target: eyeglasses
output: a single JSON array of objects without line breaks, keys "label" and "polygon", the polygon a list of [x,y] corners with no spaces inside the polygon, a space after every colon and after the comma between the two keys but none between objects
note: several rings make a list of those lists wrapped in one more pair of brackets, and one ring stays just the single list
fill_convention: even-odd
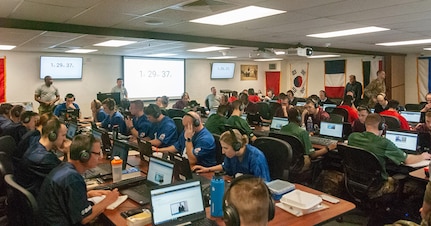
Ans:
[{"label": "eyeglasses", "polygon": [[103,158],[103,154],[100,150],[99,152],[91,152],[92,154],[99,155],[97,156]]}]

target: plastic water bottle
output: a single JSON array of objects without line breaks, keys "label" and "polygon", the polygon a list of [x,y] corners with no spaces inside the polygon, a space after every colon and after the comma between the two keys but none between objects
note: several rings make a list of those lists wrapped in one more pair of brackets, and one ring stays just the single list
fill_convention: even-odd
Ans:
[{"label": "plastic water bottle", "polygon": [[306,130],[309,132],[314,132],[314,128],[313,121],[311,117],[312,116],[309,116],[306,122]]},{"label": "plastic water bottle", "polygon": [[112,175],[113,181],[114,183],[120,181],[121,181],[122,177],[122,165],[123,161],[120,157],[116,156],[115,155],[112,161],[111,160],[112,171]]},{"label": "plastic water bottle", "polygon": [[114,125],[112,129],[113,133],[113,139],[118,140],[118,137],[119,129],[118,125],[115,125],[115,127]]},{"label": "plastic water bottle", "polygon": [[222,209],[223,205],[224,185],[224,181],[222,173],[216,172],[211,181],[211,189],[210,193],[211,197],[211,216],[216,217],[222,217],[223,215],[223,211]]}]

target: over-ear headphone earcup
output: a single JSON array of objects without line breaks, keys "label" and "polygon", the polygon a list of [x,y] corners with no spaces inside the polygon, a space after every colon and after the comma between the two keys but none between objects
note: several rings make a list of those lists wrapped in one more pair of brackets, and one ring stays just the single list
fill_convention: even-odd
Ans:
[{"label": "over-ear headphone earcup", "polygon": [[192,124],[194,127],[198,127],[200,125],[200,121],[191,114],[189,113],[187,113],[185,114],[191,117],[193,121],[192,120]]},{"label": "over-ear headphone earcup", "polygon": [[25,117],[23,121],[23,123],[29,123],[30,121],[30,117]]},{"label": "over-ear headphone earcup", "polygon": [[91,154],[86,150],[82,150],[79,155],[79,161],[83,163],[88,162],[91,156]]},{"label": "over-ear headphone earcup", "polygon": [[240,218],[236,209],[233,205],[223,205],[223,219],[226,225],[227,226],[239,226],[240,224]]},{"label": "over-ear headphone earcup", "polygon": [[242,144],[243,143],[239,142],[238,141],[233,130],[229,130],[231,135],[232,141],[233,141],[232,143],[232,147],[235,152],[239,151],[241,149],[242,145]]},{"label": "over-ear headphone earcup", "polygon": [[273,198],[269,189],[268,190],[269,200],[268,217],[268,221],[271,221],[275,216],[275,203]]},{"label": "over-ear headphone earcup", "polygon": [[57,133],[55,131],[51,131],[48,135],[48,138],[50,142],[53,142],[57,140]]}]

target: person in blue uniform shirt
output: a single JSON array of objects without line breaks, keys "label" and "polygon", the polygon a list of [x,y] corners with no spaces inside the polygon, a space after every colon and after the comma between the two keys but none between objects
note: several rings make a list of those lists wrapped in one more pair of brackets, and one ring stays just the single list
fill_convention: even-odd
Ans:
[{"label": "person in blue uniform shirt", "polygon": [[[40,194],[37,200],[40,211],[40,218],[42,225],[74,225],[87,224],[100,214],[112,203],[117,200],[119,193],[116,188],[112,191],[102,190],[95,190],[87,191],[85,182],[81,174],[88,170],[97,166],[100,157],[101,147],[100,141],[95,139],[93,135],[89,134],[88,135],[80,134],[75,137],[70,148],[70,160],[61,164],[50,172],[44,181],[41,188],[44,192]],[[105,195],[104,199],[96,204],[91,203],[88,199],[97,196]]]},{"label": "person in blue uniform shirt", "polygon": [[108,115],[101,124],[102,128],[103,128],[109,131],[112,131],[113,127],[118,126],[119,130],[118,130],[121,134],[126,135],[128,135],[128,131],[125,123],[124,118],[121,113],[116,110],[116,104],[115,100],[111,98],[106,98],[102,103],[103,108],[104,110]]},{"label": "person in blue uniform shirt", "polygon": [[263,153],[257,148],[249,144],[248,143],[248,138],[246,135],[242,135],[238,130],[234,129],[223,133],[220,138],[220,143],[222,147],[222,151],[225,155],[225,159],[222,164],[210,167],[205,167],[198,164],[191,169],[199,173],[221,171],[225,171],[230,176],[236,177],[245,174],[253,175],[262,179],[267,182],[271,181],[267,161]]},{"label": "person in blue uniform shirt", "polygon": [[126,117],[125,121],[126,125],[129,130],[130,133],[133,137],[134,138],[138,139],[143,138],[149,135],[151,126],[151,122],[149,121],[148,120],[144,113],[144,105],[143,101],[139,100],[135,100],[130,102],[129,112],[133,115],[133,118]]},{"label": "person in blue uniform shirt", "polygon": [[71,109],[80,109],[78,104],[75,103],[75,97],[72,93],[68,93],[65,98],[65,102],[57,105],[54,110],[54,116],[55,114],[58,118],[61,114],[61,111],[63,111]]},{"label": "person in blue uniform shirt", "polygon": [[180,135],[177,142],[173,145],[163,148],[158,148],[154,147],[153,150],[163,152],[178,152],[183,155],[187,156],[188,159],[191,166],[197,165],[201,165],[206,167],[215,166],[216,162],[215,141],[213,136],[202,124],[200,116],[195,112],[189,112],[182,118],[182,123],[184,127],[184,131]]},{"label": "person in blue uniform shirt", "polygon": [[104,111],[102,107],[102,103],[98,100],[93,100],[90,105],[92,113],[93,122],[97,123],[98,122],[102,122],[107,116],[106,112]]},{"label": "person in blue uniform shirt", "polygon": [[163,115],[160,108],[155,104],[151,104],[145,108],[144,112],[148,119],[152,124],[151,132],[154,132],[153,135],[149,135],[146,139],[155,147],[167,147],[174,144],[177,140],[178,137],[175,124],[173,120],[167,116]]},{"label": "person in blue uniform shirt", "polygon": [[22,160],[20,161],[18,169],[16,169],[15,178],[18,183],[32,193],[36,197],[38,196],[41,184],[45,178],[50,172],[53,169],[61,163],[61,161],[53,151],[57,147],[61,148],[62,147],[68,152],[71,143],[66,139],[67,127],[59,122],[58,118],[51,118],[42,129],[41,137],[38,142],[31,144],[23,156]]}]

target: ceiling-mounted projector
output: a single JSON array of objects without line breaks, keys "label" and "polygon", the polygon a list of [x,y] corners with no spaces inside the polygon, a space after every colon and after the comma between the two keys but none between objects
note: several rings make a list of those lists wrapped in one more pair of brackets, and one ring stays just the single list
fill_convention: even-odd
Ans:
[{"label": "ceiling-mounted projector", "polygon": [[258,49],[249,53],[249,58],[256,59],[262,59],[269,58],[273,58],[275,55],[273,51],[268,49]]},{"label": "ceiling-mounted projector", "polygon": [[301,56],[305,57],[314,55],[313,54],[313,51],[311,47],[307,47],[301,48],[303,47],[300,47],[296,48],[288,49],[287,54],[288,55],[294,55]]}]

